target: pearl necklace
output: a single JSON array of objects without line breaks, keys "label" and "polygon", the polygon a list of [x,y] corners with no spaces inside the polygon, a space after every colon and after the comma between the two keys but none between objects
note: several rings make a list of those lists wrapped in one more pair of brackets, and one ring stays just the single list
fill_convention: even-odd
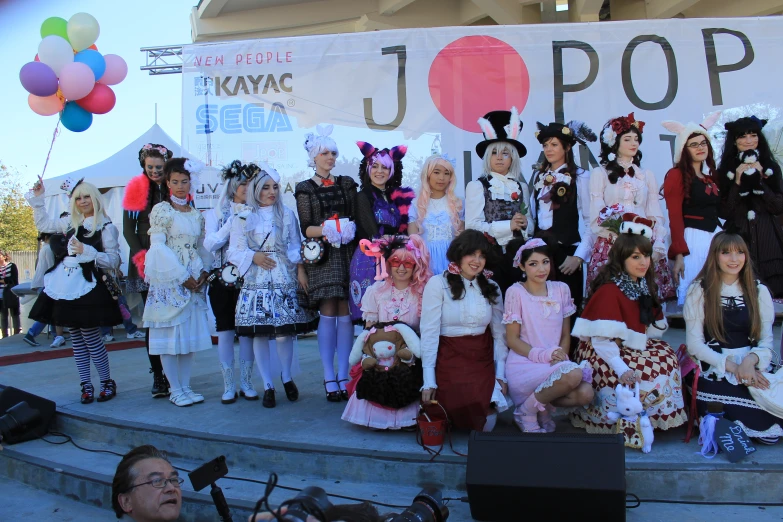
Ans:
[{"label": "pearl necklace", "polygon": [[618,165],[622,167],[626,171],[631,167],[633,163],[633,159],[625,160],[623,160],[618,157],[616,161]]}]

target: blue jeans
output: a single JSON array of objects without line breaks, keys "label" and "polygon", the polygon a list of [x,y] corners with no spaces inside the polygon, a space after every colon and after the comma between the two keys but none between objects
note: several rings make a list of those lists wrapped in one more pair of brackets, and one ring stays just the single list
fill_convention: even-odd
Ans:
[{"label": "blue jeans", "polygon": [[46,324],[42,322],[36,321],[29,329],[27,334],[34,338],[42,332],[46,325]]}]

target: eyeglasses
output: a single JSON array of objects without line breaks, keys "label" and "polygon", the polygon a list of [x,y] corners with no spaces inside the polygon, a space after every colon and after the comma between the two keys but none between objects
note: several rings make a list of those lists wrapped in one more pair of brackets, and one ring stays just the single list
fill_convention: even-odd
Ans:
[{"label": "eyeglasses", "polygon": [[152,487],[159,489],[165,488],[167,483],[170,483],[174,487],[179,489],[184,482],[184,479],[180,477],[176,477],[166,478],[159,477],[147,482],[142,483],[134,485],[127,489],[125,492],[126,493],[137,487],[145,485],[152,485]]},{"label": "eyeglasses", "polygon": [[401,265],[407,269],[411,269],[415,268],[415,261],[410,259],[402,260],[397,258],[393,258],[389,260],[389,265],[393,268],[397,268]]},{"label": "eyeglasses", "polygon": [[708,142],[706,141],[701,141],[703,142],[696,143],[692,143],[687,145],[688,148],[692,149],[707,148],[708,146]]}]

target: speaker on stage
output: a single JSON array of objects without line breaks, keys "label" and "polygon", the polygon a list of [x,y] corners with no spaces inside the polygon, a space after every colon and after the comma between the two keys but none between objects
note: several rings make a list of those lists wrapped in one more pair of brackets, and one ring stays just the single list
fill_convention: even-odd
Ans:
[{"label": "speaker on stage", "polygon": [[469,443],[466,484],[472,518],[480,521],[577,520],[585,519],[613,521],[625,521],[625,455],[623,435],[557,434],[512,434],[471,432]]},{"label": "speaker on stage", "polygon": [[13,444],[39,438],[47,433],[55,414],[56,406],[54,402],[13,387],[4,387],[0,393],[0,438],[3,444]]}]

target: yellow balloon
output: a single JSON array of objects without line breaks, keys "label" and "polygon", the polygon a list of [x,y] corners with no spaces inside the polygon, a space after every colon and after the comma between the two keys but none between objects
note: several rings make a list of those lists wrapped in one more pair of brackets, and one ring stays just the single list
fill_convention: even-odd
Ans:
[{"label": "yellow balloon", "polygon": [[67,29],[68,39],[75,51],[80,51],[88,48],[98,39],[100,32],[100,28],[96,19],[91,15],[87,13],[75,13],[69,20],[67,24]]}]

